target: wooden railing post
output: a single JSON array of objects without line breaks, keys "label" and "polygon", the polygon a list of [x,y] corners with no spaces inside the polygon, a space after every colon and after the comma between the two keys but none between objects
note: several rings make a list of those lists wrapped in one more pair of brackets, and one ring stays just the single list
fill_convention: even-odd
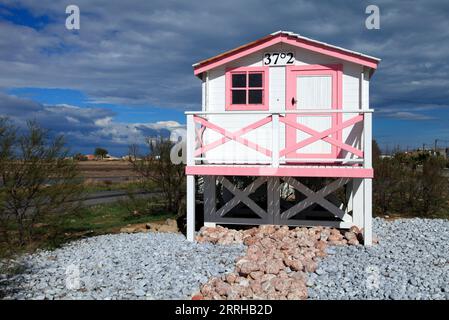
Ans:
[{"label": "wooden railing post", "polygon": [[363,130],[364,134],[363,140],[364,146],[363,145],[364,159],[364,167],[370,169],[372,168],[372,113],[370,112],[365,112],[364,115],[364,120],[363,122],[364,126]]},{"label": "wooden railing post", "polygon": [[279,159],[280,145],[279,147],[280,141],[279,136],[280,136],[279,115],[278,113],[273,113],[272,116],[272,167],[279,167]]},{"label": "wooden railing post", "polygon": [[196,133],[195,128],[194,115],[192,114],[188,114],[187,117],[187,131],[186,152],[186,161],[188,166],[191,166],[195,165],[194,157],[196,141]]},{"label": "wooden railing post", "polygon": [[[192,241],[194,240],[195,232],[195,179],[194,175],[187,175],[186,184],[187,191],[186,195],[187,227],[187,240]],[[196,134],[195,130],[194,115],[188,113],[187,118],[187,131],[186,152],[187,166],[195,166],[194,155],[196,142],[195,135]]]},{"label": "wooden railing post", "polygon": [[[372,178],[363,178],[364,192],[364,219],[363,228],[364,244],[368,246],[372,244]],[[364,166],[367,170],[372,168],[372,113],[368,112],[365,112],[364,117]]]}]

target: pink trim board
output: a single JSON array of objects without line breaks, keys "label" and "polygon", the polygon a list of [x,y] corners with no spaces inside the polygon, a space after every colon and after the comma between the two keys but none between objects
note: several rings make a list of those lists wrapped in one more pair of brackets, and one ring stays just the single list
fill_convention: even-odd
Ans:
[{"label": "pink trim board", "polygon": [[296,166],[288,166],[275,168],[268,166],[239,166],[235,165],[231,166],[221,165],[199,165],[197,166],[186,166],[186,175],[210,175],[233,176],[284,176],[307,177],[337,177],[360,178],[373,178],[374,173],[372,169],[352,167],[329,167],[315,168]]}]

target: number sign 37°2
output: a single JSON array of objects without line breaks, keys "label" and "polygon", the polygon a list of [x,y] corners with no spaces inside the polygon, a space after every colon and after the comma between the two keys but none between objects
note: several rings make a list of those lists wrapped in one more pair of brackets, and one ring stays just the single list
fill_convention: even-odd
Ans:
[{"label": "number sign 37\u00b02", "polygon": [[272,66],[289,65],[294,64],[295,58],[294,59],[294,54],[291,52],[271,52],[269,53],[264,53],[263,64],[267,66]]}]

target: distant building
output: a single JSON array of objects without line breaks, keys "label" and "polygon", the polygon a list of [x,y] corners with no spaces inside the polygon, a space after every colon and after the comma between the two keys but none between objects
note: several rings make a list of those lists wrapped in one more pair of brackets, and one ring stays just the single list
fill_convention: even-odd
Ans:
[{"label": "distant building", "polygon": [[449,148],[437,148],[436,150],[436,154],[445,157],[443,158],[448,158],[449,156]]},{"label": "distant building", "polygon": [[84,156],[86,157],[88,161],[96,160],[97,157],[95,155],[91,154],[88,154]]},{"label": "distant building", "polygon": [[108,153],[104,158],[103,160],[107,160],[112,161],[117,160],[121,160],[121,158],[109,155]]}]

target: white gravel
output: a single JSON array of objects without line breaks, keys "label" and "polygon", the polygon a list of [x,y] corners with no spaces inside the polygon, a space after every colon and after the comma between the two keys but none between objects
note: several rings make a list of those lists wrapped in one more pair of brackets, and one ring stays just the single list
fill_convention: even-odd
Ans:
[{"label": "white gravel", "polygon": [[[235,258],[244,255],[246,247],[242,245],[229,245],[225,246],[187,242],[181,234],[141,233],[137,234],[117,234],[94,237],[74,242],[54,251],[40,251],[35,254],[22,257],[21,262],[26,266],[26,272],[16,277],[10,284],[6,299],[171,299],[188,298],[210,277],[233,271]],[[380,243],[371,247],[355,246],[329,247],[327,258],[322,259],[315,273],[309,274],[308,284],[309,298],[314,299],[449,299],[449,220],[402,219],[389,222],[377,217],[374,221],[374,232]]]},{"label": "white gravel", "polygon": [[309,298],[314,299],[449,299],[449,221],[440,219],[401,219],[392,221],[376,218],[374,222],[374,232],[379,239],[380,243],[371,247],[355,246],[333,247],[328,249],[329,256],[323,259],[319,264],[317,271],[309,276],[308,286]]},{"label": "white gravel", "polygon": [[10,299],[175,299],[190,298],[208,278],[232,271],[236,257],[243,256],[246,249],[243,245],[223,246],[188,242],[183,235],[171,233],[145,233],[127,234],[123,233],[93,237],[74,242],[53,251],[43,251],[21,258],[27,272],[19,276],[9,285],[10,289],[14,288],[15,293],[9,292],[5,298]]}]

